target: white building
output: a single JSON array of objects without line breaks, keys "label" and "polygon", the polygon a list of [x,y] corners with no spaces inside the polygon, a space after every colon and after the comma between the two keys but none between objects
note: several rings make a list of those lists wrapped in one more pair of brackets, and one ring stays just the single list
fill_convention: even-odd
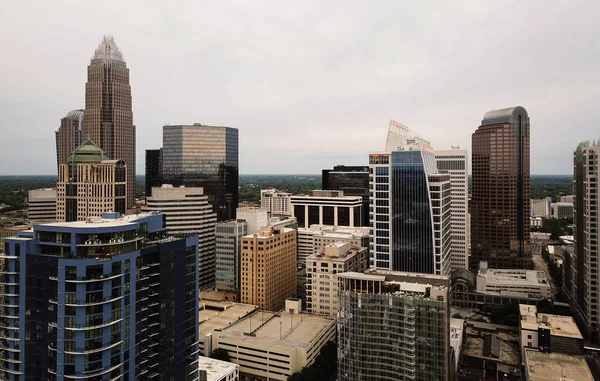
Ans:
[{"label": "white building", "polygon": [[292,194],[287,192],[280,191],[276,189],[262,189],[261,192],[261,207],[266,208],[269,215],[283,215],[287,216],[292,214],[291,198]]},{"label": "white building", "polygon": [[313,254],[306,259],[306,273],[307,277],[306,290],[306,310],[311,313],[332,316],[336,316],[338,309],[338,285],[337,274],[348,272],[364,272],[368,267],[368,248],[356,246],[350,243],[334,242],[321,247]]},{"label": "white building", "polygon": [[204,380],[202,373],[206,372],[206,381],[239,381],[239,365],[234,363],[214,359],[202,356],[199,356],[198,367],[201,374],[200,380]]},{"label": "white building", "polygon": [[215,280],[215,228],[217,217],[208,201],[208,196],[204,195],[203,187],[176,187],[166,184],[161,187],[152,187],[151,197],[147,197],[147,203],[143,210],[148,211],[159,211],[165,215],[165,221],[166,229],[173,235],[182,236],[199,235],[200,277],[200,289],[214,288]]},{"label": "white building", "polygon": [[268,213],[266,208],[250,207],[246,207],[242,208],[237,208],[236,212],[236,216],[237,220],[245,220],[247,223],[247,234],[249,235],[257,233],[261,230],[262,227],[269,225]]},{"label": "white building", "polygon": [[247,235],[247,222],[244,220],[237,220],[216,223],[216,275],[215,273],[216,282],[215,286],[217,290],[224,291],[230,291],[239,290],[240,280],[241,237]]},{"label": "white building", "polygon": [[354,227],[334,226],[312,225],[308,228],[298,228],[297,251],[297,261],[304,263],[307,257],[315,253],[321,247],[336,242],[350,243],[353,245],[361,247],[369,247],[369,235],[370,229],[367,227]]},{"label": "white building", "polygon": [[46,222],[56,222],[56,212],[57,192],[56,188],[43,188],[45,189],[30,190],[28,193],[28,218],[31,223]]},{"label": "white building", "polygon": [[297,218],[299,227],[308,227],[313,224],[347,226],[353,227],[362,225],[363,218],[362,217],[362,196],[345,196],[343,191],[331,190],[314,190],[309,192],[309,195],[295,195],[291,197],[292,215]]},{"label": "white building", "polygon": [[559,202],[557,203],[552,203],[552,217],[558,219],[566,219],[573,218],[573,214],[574,206],[572,202]]},{"label": "white building", "polygon": [[451,193],[451,229],[452,233],[451,244],[451,270],[468,268],[468,252],[470,230],[468,224],[468,150],[454,149],[449,150],[435,150],[435,156],[438,170],[450,173]]},{"label": "white building", "polygon": [[560,196],[560,202],[563,203],[569,203],[573,204],[575,196],[573,195],[568,195],[564,196]]},{"label": "white building", "polygon": [[552,201],[551,197],[547,197],[543,199],[530,199],[530,209],[531,217],[535,217],[548,218],[552,215],[552,206],[551,208]]},{"label": "white building", "polygon": [[535,299],[546,298],[550,299],[552,295],[550,285],[543,271],[512,269],[488,269],[486,261],[482,261],[477,276],[476,287],[476,291],[488,294],[496,294],[500,296],[513,296],[523,298]]},{"label": "white building", "polygon": [[540,217],[530,217],[530,226],[533,227],[542,227],[543,225],[543,219]]}]

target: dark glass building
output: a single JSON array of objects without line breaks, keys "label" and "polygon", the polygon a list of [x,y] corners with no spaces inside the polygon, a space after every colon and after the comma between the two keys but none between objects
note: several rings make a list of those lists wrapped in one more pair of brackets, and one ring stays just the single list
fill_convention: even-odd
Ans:
[{"label": "dark glass building", "polygon": [[238,204],[238,173],[239,169],[238,156],[238,132],[236,128],[216,126],[207,126],[198,124],[191,125],[163,126],[162,168],[162,183],[183,186],[203,187],[217,216],[218,221],[224,221],[235,219],[235,215]]},{"label": "dark glass building", "polygon": [[471,248],[470,269],[477,269],[480,261],[486,260],[489,268],[518,268],[525,269],[532,268],[531,253],[528,247],[530,218],[530,124],[527,112],[522,106],[491,111],[485,114],[480,127],[472,134],[472,199],[471,222]]},{"label": "dark glass building", "polygon": [[157,149],[153,150],[146,150],[145,159],[145,196],[149,198],[152,194],[152,187],[160,187],[162,184],[162,149]]},{"label": "dark glass building", "polygon": [[0,280],[1,327],[0,345],[3,354],[0,359],[0,379],[7,380],[190,380],[198,380],[198,238],[172,239],[165,235],[163,215],[145,214],[121,217],[118,213],[107,213],[103,217],[84,222],[54,223],[34,226],[32,231],[20,232],[17,237],[6,238],[4,252],[0,257],[2,276]]},{"label": "dark glass building", "polygon": [[326,169],[322,170],[322,190],[342,190],[346,196],[361,196],[363,199],[363,220],[361,226],[369,226],[369,216],[367,212],[369,209],[369,166],[350,166],[338,165],[331,169]]}]

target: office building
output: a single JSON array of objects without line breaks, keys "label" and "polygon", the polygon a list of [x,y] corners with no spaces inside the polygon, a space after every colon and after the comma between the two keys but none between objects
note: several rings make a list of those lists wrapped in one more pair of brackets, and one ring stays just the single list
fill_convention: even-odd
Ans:
[{"label": "office building", "polygon": [[433,274],[450,274],[451,237],[451,189],[450,174],[438,172],[433,150],[427,141],[407,128],[392,121],[388,133],[387,147],[395,147],[393,152],[375,153],[369,155],[371,192],[371,266],[382,269]]},{"label": "office building", "polygon": [[311,190],[308,195],[295,195],[291,197],[292,210],[293,216],[297,218],[299,227],[307,228],[311,225],[315,224],[322,225],[331,225],[357,227],[362,225],[362,196],[345,196],[343,191]]},{"label": "office building", "polygon": [[269,225],[268,213],[266,208],[248,207],[238,208],[236,209],[237,220],[242,220],[246,221],[247,225],[247,234],[253,234],[257,233],[264,227]]},{"label": "office building", "polygon": [[284,307],[286,298],[294,296],[296,291],[296,231],[288,228],[275,228],[267,226],[262,228],[260,232],[242,237],[241,282],[240,298],[242,303],[257,305],[263,310],[278,311]]},{"label": "office building", "polygon": [[543,199],[530,199],[530,211],[531,217],[536,217],[547,218],[551,217],[552,213],[552,197],[547,197]]},{"label": "office building", "polygon": [[261,192],[261,207],[266,209],[269,215],[282,216],[290,216],[292,207],[291,206],[291,198],[292,194],[288,192],[280,191],[276,189],[262,189]]},{"label": "office building", "polygon": [[584,340],[576,323],[571,316],[566,316],[542,313],[538,313],[536,306],[527,305],[519,304],[520,320],[520,343],[523,351],[526,349],[534,349],[546,352],[552,352],[569,354],[574,355],[582,355],[584,352]]},{"label": "office building", "polygon": [[231,362],[223,361],[202,356],[199,356],[199,363],[198,363],[200,375],[199,381],[239,381],[239,365]]},{"label": "office building", "polygon": [[71,155],[82,143],[82,138],[81,134],[84,110],[79,109],[71,111],[63,118],[62,117],[59,129],[55,132],[57,160],[57,172],[61,164],[67,163]]},{"label": "office building", "polygon": [[523,380],[526,381],[564,381],[568,380],[587,381],[593,381],[595,380],[585,359],[583,356],[575,356],[559,353],[551,353],[528,349],[524,351],[523,361],[525,374]]},{"label": "office building", "polygon": [[451,193],[451,265],[452,270],[468,268],[469,242],[470,229],[468,227],[468,151],[455,148],[449,150],[436,150],[435,155],[438,171],[450,173]]},{"label": "office building", "polygon": [[4,312],[0,318],[4,333],[0,339],[3,352],[0,379],[7,380],[109,379],[136,380],[154,377],[158,379],[198,380],[198,238],[174,239],[166,236],[162,214],[121,216],[117,213],[108,213],[103,216],[85,221],[48,223],[34,226],[32,231],[20,232],[17,237],[5,239],[6,251],[0,258],[4,260],[0,285],[0,292],[4,297]]},{"label": "office building", "polygon": [[342,190],[346,196],[361,196],[363,200],[363,220],[361,226],[369,226],[369,216],[368,212],[369,208],[369,166],[351,166],[339,165],[332,168],[334,169],[326,169],[322,170],[322,190]]},{"label": "office building", "polygon": [[476,269],[480,261],[486,260],[490,268],[532,268],[531,252],[528,246],[529,239],[530,211],[530,124],[527,112],[523,107],[519,106],[488,112],[484,116],[481,125],[472,135],[472,194],[471,217],[471,246],[470,269]]},{"label": "office building", "polygon": [[308,228],[298,228],[297,247],[297,260],[302,263],[305,263],[307,257],[315,253],[319,248],[335,242],[349,243],[355,246],[364,247],[369,247],[370,228],[366,227],[352,227],[338,226],[312,225]]},{"label": "office building", "polygon": [[563,290],[571,300],[572,305],[581,324],[586,339],[596,342],[600,341],[598,334],[599,312],[600,301],[597,290],[597,276],[599,268],[600,254],[598,243],[598,205],[600,198],[599,190],[597,186],[599,166],[600,144],[594,144],[587,141],[580,143],[574,153],[574,174],[573,178],[574,200],[574,224],[573,229],[574,251],[572,255],[565,255],[563,263]]},{"label": "office building", "polygon": [[146,150],[145,153],[145,197],[151,196],[153,186],[154,187],[159,187],[163,184],[162,179],[162,149],[154,149],[152,150]]},{"label": "office building", "polygon": [[338,371],[337,380],[342,381],[351,381],[364,379],[375,380],[448,380],[450,371],[450,329],[449,280],[446,276],[371,270],[364,273],[347,272],[338,275],[340,288],[338,322]]},{"label": "office building", "polygon": [[573,212],[574,206],[573,202],[559,202],[557,203],[552,203],[552,217],[558,219],[573,219]]},{"label": "office building", "polygon": [[560,196],[560,202],[563,203],[569,203],[573,204],[575,195],[567,195],[565,196]]},{"label": "office building", "polygon": [[246,318],[237,321],[222,330],[214,332],[212,336],[213,347],[226,350],[232,362],[240,365],[240,375],[246,379],[286,381],[293,374],[314,363],[321,350],[326,344],[335,339],[336,331],[336,319],[324,316],[302,313],[298,300],[288,300],[285,310],[280,312],[256,311]]},{"label": "office building", "polygon": [[239,291],[240,285],[241,238],[247,234],[247,222],[239,219],[230,221],[222,222],[216,224],[216,290],[225,291]]},{"label": "office building", "polygon": [[208,197],[204,193],[203,188],[197,187],[174,187],[168,183],[160,187],[152,187],[151,196],[146,199],[145,211],[162,213],[165,217],[165,226],[170,235],[185,237],[198,235],[199,239],[200,271],[200,289],[214,288],[215,282],[215,233],[216,215],[208,201]]},{"label": "office building", "polygon": [[162,182],[178,186],[203,187],[207,195],[219,222],[236,218],[236,209],[238,205],[238,172],[239,168],[238,157],[238,132],[236,128],[217,126],[208,126],[197,123],[192,125],[167,125],[163,127],[162,168]]},{"label": "office building", "polygon": [[477,274],[476,291],[485,294],[494,294],[504,296],[519,296],[523,298],[537,299],[538,300],[543,298],[552,299],[552,293],[550,285],[543,271],[514,269],[489,269],[483,261]]},{"label": "office building", "polygon": [[135,207],[136,173],[136,132],[133,124],[131,88],[129,81],[129,70],[123,57],[113,38],[106,35],[95,52],[88,67],[85,95],[85,108],[83,116],[82,139],[90,139],[104,151],[107,159],[123,161],[127,168],[127,186],[126,209]]},{"label": "office building", "polygon": [[367,270],[369,261],[368,254],[368,248],[356,246],[349,243],[335,242],[321,247],[313,254],[306,259],[306,309],[308,312],[322,315],[337,316],[338,306],[338,280],[336,275],[345,272],[362,272]]},{"label": "office building", "polygon": [[44,189],[30,190],[28,193],[28,203],[27,216],[30,223],[48,222],[52,222],[56,221],[57,216],[56,212],[57,194],[56,188],[46,188]]},{"label": "office building", "polygon": [[89,139],[73,152],[68,162],[60,166],[57,184],[56,219],[60,222],[83,221],[90,217],[98,217],[107,212],[117,212],[125,215],[127,190],[126,175],[128,169],[124,161],[108,159],[103,151]]}]

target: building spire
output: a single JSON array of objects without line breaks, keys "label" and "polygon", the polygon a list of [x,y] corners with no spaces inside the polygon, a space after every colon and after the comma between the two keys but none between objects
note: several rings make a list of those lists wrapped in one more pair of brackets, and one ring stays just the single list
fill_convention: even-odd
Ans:
[{"label": "building spire", "polygon": [[92,61],[100,60],[105,61],[113,61],[120,62],[125,64],[125,62],[121,52],[117,46],[115,42],[113,37],[109,35],[105,35],[102,40],[98,47],[95,51]]}]

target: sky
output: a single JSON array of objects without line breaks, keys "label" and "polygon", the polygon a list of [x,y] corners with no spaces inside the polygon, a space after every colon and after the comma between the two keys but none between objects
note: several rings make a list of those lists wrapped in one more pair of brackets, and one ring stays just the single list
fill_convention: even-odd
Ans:
[{"label": "sky", "polygon": [[312,174],[335,165],[367,165],[369,152],[384,150],[389,119],[397,120],[429,140],[437,150],[457,146],[471,150],[471,136],[488,110],[520,105],[527,109],[531,122],[531,174],[572,174],[572,153],[580,141],[600,138],[597,111],[600,98],[600,23],[600,2],[571,0],[539,1],[422,1],[220,1],[54,1],[0,2],[0,175],[55,174],[56,162],[54,132],[68,111],[84,107],[87,66],[103,35],[113,35],[130,69],[134,123],[137,129],[137,172],[144,174],[144,150],[161,147],[163,124],[202,124],[238,127],[241,174]]}]

